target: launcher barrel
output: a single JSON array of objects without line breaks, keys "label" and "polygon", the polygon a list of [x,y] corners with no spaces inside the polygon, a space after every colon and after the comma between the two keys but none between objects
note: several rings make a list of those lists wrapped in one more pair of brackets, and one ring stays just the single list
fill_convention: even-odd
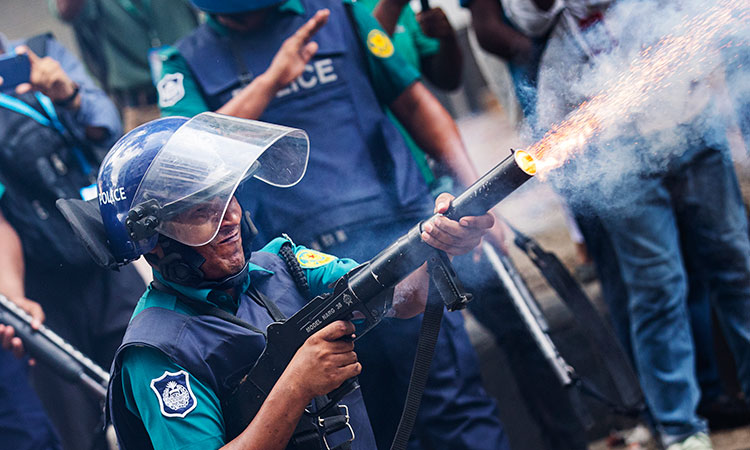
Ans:
[{"label": "launcher barrel", "polygon": [[[368,269],[353,275],[348,283],[352,291],[360,299],[372,298],[385,288],[390,288],[426,262],[433,248],[421,240],[422,222],[421,222],[369,261]],[[457,197],[453,201],[449,209],[444,215],[450,219],[457,220],[463,217],[483,215],[536,174],[536,163],[530,155],[523,151],[516,151],[498,164]],[[431,221],[440,215],[436,215],[426,220]]]}]

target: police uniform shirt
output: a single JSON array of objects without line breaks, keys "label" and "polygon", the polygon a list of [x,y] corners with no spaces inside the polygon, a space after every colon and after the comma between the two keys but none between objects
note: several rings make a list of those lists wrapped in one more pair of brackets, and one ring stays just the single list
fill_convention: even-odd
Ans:
[{"label": "police uniform shirt", "polygon": [[[225,444],[225,428],[219,399],[213,390],[179,366],[158,350],[147,347],[130,347],[123,352],[122,383],[127,408],[142,420],[154,447],[158,449],[206,449],[219,448]],[[293,250],[305,273],[312,295],[318,295],[329,291],[330,284],[355,267],[357,263],[350,259],[341,259],[300,246],[293,246]],[[193,311],[180,304],[174,296],[149,287],[139,302],[134,312],[134,317],[146,308],[159,307],[190,315],[196,315]],[[236,311],[238,305],[232,297],[223,292],[193,289],[167,283],[155,272],[156,278],[187,296],[211,303],[232,313]],[[160,395],[169,381],[164,378],[164,374],[185,374],[173,380],[172,390],[177,398],[191,398],[178,415],[165,413],[164,396]],[[281,247],[287,240],[283,238],[276,238],[259,251],[278,254]],[[271,272],[264,268],[251,264],[248,270]]]},{"label": "police uniform shirt", "polygon": [[[382,104],[388,105],[409,86],[420,78],[420,73],[412,63],[406,65],[403,56],[388,41],[385,45],[391,47],[383,51],[373,50],[373,36],[386,36],[377,22],[372,16],[368,7],[352,0],[341,0],[352,7],[352,16],[356,23],[363,46],[367,47],[372,51],[366,52],[367,60],[375,92]],[[168,46],[161,51],[161,75],[158,87],[160,100],[159,105],[163,116],[185,116],[190,117],[210,109],[203,97],[197,83],[186,62],[175,46]],[[305,7],[299,0],[289,0],[277,7],[280,14],[305,15]],[[217,34],[224,35],[229,31],[209,15],[207,22]],[[284,89],[276,95],[283,95]],[[374,29],[377,33],[371,33]]]}]

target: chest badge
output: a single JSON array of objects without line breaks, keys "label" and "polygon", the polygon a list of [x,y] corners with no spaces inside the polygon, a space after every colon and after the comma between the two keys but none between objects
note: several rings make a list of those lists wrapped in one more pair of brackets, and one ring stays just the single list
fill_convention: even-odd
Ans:
[{"label": "chest badge", "polygon": [[371,53],[376,56],[382,58],[388,58],[394,54],[394,47],[389,37],[382,31],[378,29],[372,29],[367,36],[367,46]]},{"label": "chest badge", "polygon": [[157,84],[157,89],[159,101],[159,106],[163,108],[173,106],[185,96],[184,82],[183,84],[184,76],[182,73],[175,73],[173,74],[165,74]]},{"label": "chest badge", "polygon": [[160,405],[161,414],[166,417],[178,417],[183,418],[196,407],[197,403],[196,398],[191,389],[190,385],[189,374],[183,370],[175,373],[166,372],[160,377],[152,380],[150,384],[151,388],[156,395]]},{"label": "chest badge", "polygon": [[313,250],[306,249],[296,253],[296,257],[299,263],[302,268],[316,268],[328,264],[336,259],[334,256]]}]

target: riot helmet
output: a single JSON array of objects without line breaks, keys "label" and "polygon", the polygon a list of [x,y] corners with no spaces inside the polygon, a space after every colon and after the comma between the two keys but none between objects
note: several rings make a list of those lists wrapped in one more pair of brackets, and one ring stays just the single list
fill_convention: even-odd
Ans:
[{"label": "riot helmet", "polygon": [[[202,261],[189,249],[209,243],[218,233],[225,211],[239,185],[244,181],[253,178],[277,187],[292,187],[305,175],[309,151],[308,137],[302,130],[212,113],[202,113],[192,118],[174,117],[155,120],[130,131],[113,146],[102,163],[98,177],[98,205],[108,252],[108,266],[113,267],[124,265],[151,251],[160,241],[177,254],[181,264],[187,263],[193,285],[201,281],[195,279]],[[67,207],[58,205],[74,229],[81,228],[81,215]],[[149,261],[162,268],[152,257]]]}]

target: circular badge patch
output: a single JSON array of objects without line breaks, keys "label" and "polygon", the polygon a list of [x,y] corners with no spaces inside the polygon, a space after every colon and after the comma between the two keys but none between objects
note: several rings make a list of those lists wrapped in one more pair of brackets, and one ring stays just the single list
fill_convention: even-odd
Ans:
[{"label": "circular badge patch", "polygon": [[306,249],[296,253],[296,257],[301,267],[306,268],[315,268],[320,267],[331,262],[335,260],[334,256],[313,250]]},{"label": "circular badge patch", "polygon": [[367,46],[371,53],[380,58],[387,58],[393,55],[394,51],[394,47],[389,37],[382,31],[378,29],[373,29],[368,33],[367,40]]}]

